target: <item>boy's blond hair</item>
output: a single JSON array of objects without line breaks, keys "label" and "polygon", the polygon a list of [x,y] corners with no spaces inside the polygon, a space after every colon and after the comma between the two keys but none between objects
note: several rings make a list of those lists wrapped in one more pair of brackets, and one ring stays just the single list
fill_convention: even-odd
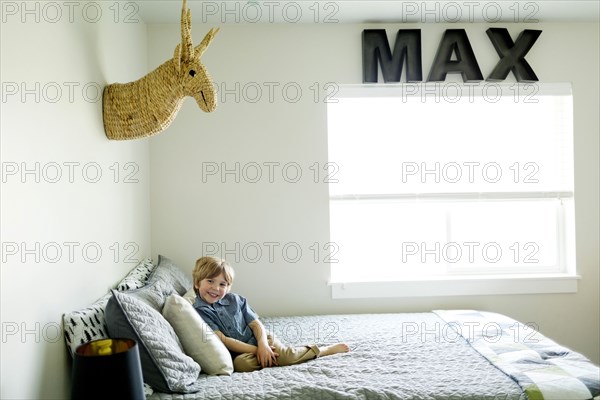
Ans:
[{"label": "boy's blond hair", "polygon": [[206,256],[199,258],[196,262],[192,275],[193,275],[194,291],[198,294],[198,290],[196,288],[203,279],[208,279],[216,277],[222,273],[229,286],[232,285],[234,277],[234,271],[232,266],[228,264],[225,260],[213,257]]}]

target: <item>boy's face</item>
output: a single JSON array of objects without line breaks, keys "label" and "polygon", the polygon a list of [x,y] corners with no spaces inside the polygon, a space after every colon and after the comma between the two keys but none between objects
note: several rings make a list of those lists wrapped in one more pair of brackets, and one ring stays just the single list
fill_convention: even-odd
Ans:
[{"label": "boy's face", "polygon": [[208,304],[212,304],[218,301],[223,298],[228,291],[230,286],[225,279],[224,275],[222,273],[217,276],[212,278],[208,278],[201,280],[199,284],[195,286],[201,298]]}]

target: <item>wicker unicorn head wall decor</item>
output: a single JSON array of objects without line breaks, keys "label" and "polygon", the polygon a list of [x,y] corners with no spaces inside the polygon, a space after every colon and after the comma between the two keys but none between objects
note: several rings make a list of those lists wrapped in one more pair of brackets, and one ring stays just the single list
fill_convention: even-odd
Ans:
[{"label": "wicker unicorn head wall decor", "polygon": [[210,30],[198,46],[193,46],[191,35],[191,12],[186,6],[186,0],[183,0],[181,19],[181,43],[177,45],[173,57],[139,80],[124,84],[116,83],[106,86],[103,92],[103,116],[105,133],[109,139],[120,140],[134,139],[151,136],[160,133],[170,125],[175,118],[186,96],[193,96],[201,110],[208,112],[215,111],[217,104],[214,85],[205,67],[200,60],[202,55],[218,32],[218,28]]}]

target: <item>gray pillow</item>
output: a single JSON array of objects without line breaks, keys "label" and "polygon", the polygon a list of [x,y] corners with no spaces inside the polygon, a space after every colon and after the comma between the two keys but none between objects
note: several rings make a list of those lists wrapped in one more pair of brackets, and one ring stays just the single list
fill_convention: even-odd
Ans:
[{"label": "gray pillow", "polygon": [[171,286],[178,294],[182,296],[192,287],[191,272],[186,274],[168,258],[159,254],[157,267],[154,270],[149,278],[149,282],[159,280],[166,284]]},{"label": "gray pillow", "polygon": [[152,279],[147,285],[139,289],[136,289],[124,292],[133,297],[144,302],[155,310],[161,312],[166,300],[171,294],[175,293],[173,286],[168,282],[166,282],[162,279]]},{"label": "gray pillow", "polygon": [[180,294],[184,294],[192,286],[191,279],[177,266],[168,258],[159,255],[159,261],[156,267],[152,271],[147,280],[147,284],[139,289],[130,290],[126,293],[143,301],[159,312],[162,312],[166,298],[175,293]]},{"label": "gray pillow", "polygon": [[[172,327],[159,312],[131,292],[120,292],[113,290],[112,295],[108,302],[105,315],[106,323],[110,337],[117,338],[132,338],[138,343],[144,381],[157,391],[168,393],[191,393],[199,390],[199,385],[197,381],[201,368],[195,361],[184,353],[180,343]],[[134,292],[144,291],[143,288]]]}]

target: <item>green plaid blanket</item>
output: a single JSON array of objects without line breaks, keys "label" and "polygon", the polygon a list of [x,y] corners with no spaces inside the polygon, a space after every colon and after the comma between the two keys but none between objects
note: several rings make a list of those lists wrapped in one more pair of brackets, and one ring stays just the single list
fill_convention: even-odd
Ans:
[{"label": "green plaid blanket", "polygon": [[558,344],[539,333],[535,324],[524,324],[503,315],[489,312],[469,310],[435,310],[434,312],[448,324],[446,331],[461,336],[493,364],[517,382],[530,400],[586,400],[600,397],[600,369],[582,355]]}]

